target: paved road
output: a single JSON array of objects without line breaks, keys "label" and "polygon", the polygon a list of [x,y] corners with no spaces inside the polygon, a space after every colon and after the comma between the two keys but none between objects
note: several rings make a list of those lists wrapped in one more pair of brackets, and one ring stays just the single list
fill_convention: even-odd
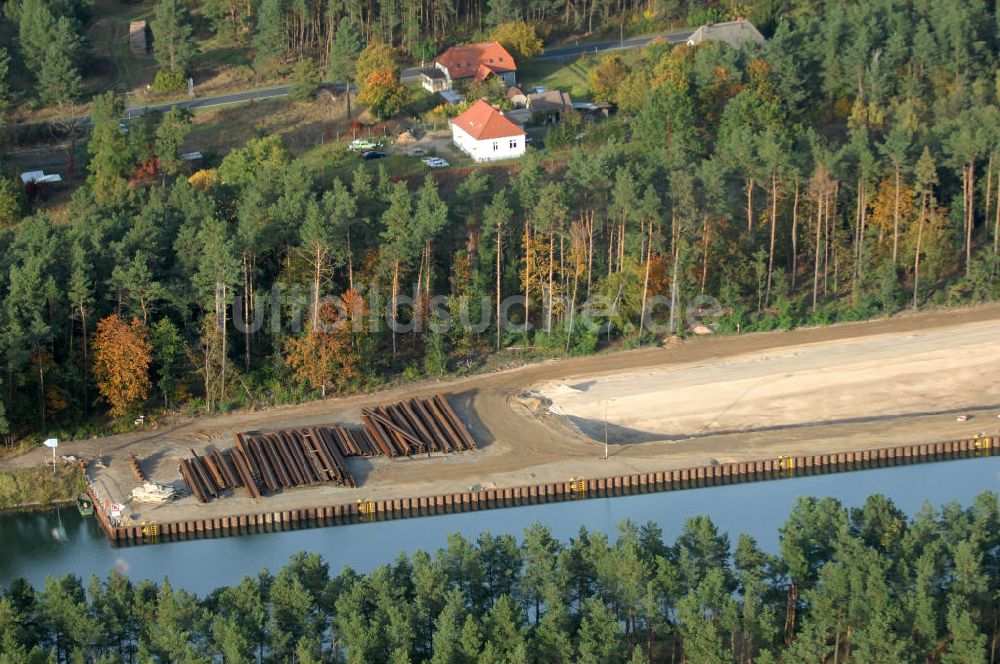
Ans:
[{"label": "paved road", "polygon": [[[585,55],[625,49],[640,48],[647,45],[656,39],[664,39],[672,43],[678,43],[687,40],[694,32],[688,30],[679,32],[654,34],[635,37],[622,40],[613,40],[561,46],[546,49],[535,60],[569,60]],[[416,80],[419,76],[421,67],[412,67],[401,72],[401,80],[405,81]]]},{"label": "paved road", "polygon": [[[290,86],[278,86],[254,90],[237,92],[214,96],[149,104],[133,104],[126,109],[125,118],[129,119],[141,115],[147,111],[158,111],[165,112],[175,107],[185,107],[193,110],[285,96],[289,94]],[[665,39],[673,43],[684,41],[691,35],[692,31],[662,33],[629,38],[622,41],[617,40],[560,46],[547,49],[536,59],[541,60],[570,60],[584,55],[624,49],[640,48],[659,38]],[[401,71],[401,81],[417,81],[422,67],[412,67]]]},{"label": "paved road", "polygon": [[290,86],[278,86],[269,88],[233,93],[222,95],[161,103],[133,105],[127,108],[125,117],[130,118],[142,114],[146,111],[167,111],[175,107],[184,107],[192,109],[206,108],[244,102],[252,100],[259,100],[285,96],[289,94]]},{"label": "paved road", "polygon": [[673,43],[685,42],[694,32],[689,30],[678,32],[657,34],[634,37],[622,40],[615,40],[555,47],[545,50],[536,60],[553,60],[570,59],[584,55],[624,49],[640,48],[647,45],[656,39],[663,39]]}]

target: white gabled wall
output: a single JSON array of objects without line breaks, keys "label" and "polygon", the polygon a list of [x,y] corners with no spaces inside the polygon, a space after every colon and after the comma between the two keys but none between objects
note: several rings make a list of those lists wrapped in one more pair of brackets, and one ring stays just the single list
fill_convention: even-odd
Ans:
[{"label": "white gabled wall", "polygon": [[483,162],[515,158],[523,156],[525,149],[525,135],[519,135],[502,138],[477,141],[460,127],[452,122],[453,143],[477,162]]}]

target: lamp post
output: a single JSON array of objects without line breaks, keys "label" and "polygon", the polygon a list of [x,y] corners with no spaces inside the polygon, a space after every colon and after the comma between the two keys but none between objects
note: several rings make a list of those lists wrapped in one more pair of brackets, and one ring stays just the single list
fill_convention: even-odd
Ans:
[{"label": "lamp post", "polygon": [[53,473],[55,473],[56,463],[56,449],[58,445],[58,440],[54,438],[51,438],[44,441],[44,445],[52,449],[52,461]]}]

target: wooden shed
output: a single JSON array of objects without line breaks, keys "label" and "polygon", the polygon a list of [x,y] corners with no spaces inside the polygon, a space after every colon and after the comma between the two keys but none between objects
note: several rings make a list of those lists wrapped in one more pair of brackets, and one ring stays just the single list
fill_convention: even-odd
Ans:
[{"label": "wooden shed", "polygon": [[149,54],[149,29],[146,20],[131,21],[129,31],[129,45],[130,51],[133,55],[143,57]]}]

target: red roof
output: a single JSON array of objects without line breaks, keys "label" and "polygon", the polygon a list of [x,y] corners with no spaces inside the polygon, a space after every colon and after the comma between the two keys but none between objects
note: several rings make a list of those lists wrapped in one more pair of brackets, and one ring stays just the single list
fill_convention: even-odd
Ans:
[{"label": "red roof", "polygon": [[452,79],[470,78],[475,76],[481,65],[496,73],[516,71],[516,63],[508,51],[499,42],[482,42],[478,43],[451,47],[434,61],[447,69]]},{"label": "red roof", "polygon": [[525,131],[484,100],[481,99],[464,112],[455,118],[451,122],[460,128],[476,140],[488,140],[523,135]]},{"label": "red roof", "polygon": [[480,64],[473,78],[475,82],[480,83],[488,78],[489,76],[499,74],[499,71],[488,65]]}]

